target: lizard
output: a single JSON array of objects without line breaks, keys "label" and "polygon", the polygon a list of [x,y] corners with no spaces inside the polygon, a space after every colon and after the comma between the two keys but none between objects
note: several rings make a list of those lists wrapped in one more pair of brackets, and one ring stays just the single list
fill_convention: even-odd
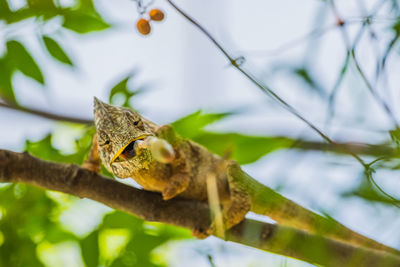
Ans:
[{"label": "lizard", "polygon": [[[199,144],[178,135],[170,125],[160,126],[145,118],[135,111],[129,108],[113,106],[105,103],[94,97],[94,121],[96,132],[92,148],[88,158],[84,164],[85,167],[98,172],[100,162],[115,176],[121,178],[132,178],[145,190],[160,192],[165,201],[175,197],[203,201],[208,200],[206,179],[211,173],[215,179],[219,199],[222,209],[224,228],[228,229],[241,222],[249,211],[266,216],[280,224],[322,235],[354,245],[400,254],[398,250],[385,245],[351,230],[338,222],[307,209],[257,181],[243,171],[236,161],[223,158],[214,154]],[[157,158],[148,146],[143,146],[143,142],[148,142],[151,138],[164,141],[166,145],[164,161]],[[212,225],[205,231],[193,231],[194,235],[201,238],[215,233]]]}]

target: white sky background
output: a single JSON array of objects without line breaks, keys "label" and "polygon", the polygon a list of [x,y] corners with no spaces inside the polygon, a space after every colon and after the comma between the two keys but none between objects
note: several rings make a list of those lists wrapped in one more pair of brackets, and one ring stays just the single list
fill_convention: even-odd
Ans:
[{"label": "white sky background", "polygon": [[[67,49],[77,67],[75,70],[62,65],[43,54],[30,23],[16,31],[15,36],[26,43],[37,59],[47,79],[46,89],[21,75],[14,79],[18,98],[23,105],[62,114],[87,118],[92,118],[93,95],[104,100],[110,87],[119,81],[133,69],[139,69],[139,74],[132,85],[151,84],[151,90],[135,98],[134,105],[147,117],[160,124],[167,123],[196,110],[221,111],[244,109],[244,113],[219,124],[213,128],[223,131],[235,131],[264,135],[283,134],[321,140],[310,129],[272,101],[234,69],[208,39],[161,0],[156,1],[154,7],[161,7],[166,13],[166,20],[162,23],[154,23],[151,36],[144,38],[137,33],[135,27],[137,16],[135,4],[127,0],[98,0],[95,5],[106,20],[117,25],[113,30],[81,36],[64,30],[57,40]],[[325,21],[315,22],[316,12],[323,12],[323,1],[308,0],[254,1],[224,0],[177,0],[177,4],[198,20],[235,56],[247,56],[246,66],[255,74],[264,77],[266,82],[289,102],[336,140],[376,142],[388,139],[387,135],[380,134],[377,130],[386,130],[392,127],[380,108],[373,102],[353,68],[348,71],[354,75],[347,75],[341,90],[337,118],[330,127],[324,127],[326,104],[316,94],[306,90],[299,80],[280,72],[273,72],[271,68],[281,62],[301,66],[308,40],[283,53],[267,52],[304,35],[319,26],[335,23],[330,10],[325,10]],[[339,199],[337,195],[357,184],[361,168],[352,158],[339,159],[326,153],[316,153],[276,152],[245,168],[252,176],[273,187],[284,184],[287,188],[284,194],[310,208],[327,212],[351,228],[392,246],[400,247],[398,210],[370,204],[357,199]],[[23,149],[25,139],[38,140],[57,126],[55,122],[0,108],[0,147],[17,151]],[[345,53],[341,36],[336,28],[320,38],[321,44],[310,63],[321,83],[328,89],[332,87],[343,61]],[[283,258],[234,245],[226,244],[211,238],[205,241],[193,241],[193,246],[209,246],[215,253],[217,266],[240,266],[245,262],[268,262],[279,265]],[[389,82],[393,92],[389,102],[394,110],[398,112],[398,86],[400,78],[392,73],[399,70],[399,61],[391,60],[389,64]],[[372,73],[375,58],[366,34],[358,52],[360,60],[368,73]],[[336,2],[343,17],[359,18],[360,14],[356,1],[341,0]],[[386,189],[399,188],[400,182],[387,178],[397,173],[377,173],[377,181]],[[193,262],[191,256],[173,261],[171,266],[210,266],[204,259]],[[217,252],[220,245],[233,250],[236,255]],[[178,248],[194,253],[192,248],[185,245]],[[359,23],[350,27],[352,35],[358,29]],[[389,24],[377,24],[377,31]],[[368,108],[357,106],[360,102],[367,103]],[[363,1],[372,6],[376,1]],[[54,30],[48,27],[49,34]]]}]

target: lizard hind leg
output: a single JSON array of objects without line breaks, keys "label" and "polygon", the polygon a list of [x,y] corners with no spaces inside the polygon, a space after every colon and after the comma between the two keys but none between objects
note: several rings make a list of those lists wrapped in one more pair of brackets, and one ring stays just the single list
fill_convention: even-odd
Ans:
[{"label": "lizard hind leg", "polygon": [[[237,182],[235,178],[230,171],[231,166],[234,165],[237,167],[237,163],[233,161],[230,161],[227,167],[226,172],[226,176],[228,181],[229,189],[229,199],[223,203],[222,208],[222,212],[225,230],[229,229],[239,223],[244,219],[246,214],[250,211],[251,205],[250,198],[248,194],[241,185]],[[215,228],[215,223],[213,223],[212,228]]]},{"label": "lizard hind leg", "polygon": [[246,214],[250,211],[251,205],[250,199],[247,193],[234,185],[231,178],[228,174],[230,199],[223,207],[222,211],[224,218],[225,229],[228,229],[235,225],[239,223],[244,219]]}]

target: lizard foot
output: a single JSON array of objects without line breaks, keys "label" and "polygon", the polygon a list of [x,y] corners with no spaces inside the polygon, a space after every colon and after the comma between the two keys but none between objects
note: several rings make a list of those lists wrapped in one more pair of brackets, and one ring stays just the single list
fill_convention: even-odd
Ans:
[{"label": "lizard foot", "polygon": [[168,185],[163,189],[162,194],[164,200],[168,200],[174,197],[184,191],[187,187],[189,183],[189,178],[186,174],[178,173],[172,177]]},{"label": "lizard foot", "polygon": [[86,161],[80,166],[83,168],[91,171],[96,173],[100,173],[101,167],[100,165],[92,162]]},{"label": "lizard foot", "polygon": [[96,173],[100,173],[101,169],[101,160],[99,156],[98,145],[97,139],[97,135],[96,133],[93,137],[92,147],[91,148],[88,155],[87,159],[83,162],[82,167]]},{"label": "lizard foot", "polygon": [[194,228],[196,229],[192,229],[192,235],[197,238],[200,239],[204,239],[210,236],[211,235],[210,230],[211,229],[202,229]]}]

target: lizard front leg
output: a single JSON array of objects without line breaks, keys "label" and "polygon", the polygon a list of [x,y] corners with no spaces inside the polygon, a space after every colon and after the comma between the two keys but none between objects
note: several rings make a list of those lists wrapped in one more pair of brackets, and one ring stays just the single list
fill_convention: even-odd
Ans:
[{"label": "lizard front leg", "polygon": [[83,162],[82,167],[83,168],[87,169],[96,173],[99,173],[101,169],[101,160],[99,156],[98,144],[97,137],[97,133],[95,133],[93,137],[92,146],[89,152],[87,159]]},{"label": "lizard front leg", "polygon": [[164,140],[169,143],[173,147],[175,154],[174,158],[170,164],[172,168],[172,176],[168,179],[167,186],[163,189],[162,194],[164,201],[172,198],[186,190],[189,185],[190,181],[190,175],[188,165],[185,157],[181,150],[180,152],[179,144],[175,141],[177,140],[175,132],[173,128],[169,125],[164,125],[159,127],[155,133],[156,137]]},{"label": "lizard front leg", "polygon": [[172,176],[168,180],[167,186],[163,189],[162,194],[164,200],[168,200],[172,198],[186,190],[189,185],[190,181],[190,176],[186,162],[184,156],[178,151],[176,151],[175,159],[171,162],[172,172]]}]

